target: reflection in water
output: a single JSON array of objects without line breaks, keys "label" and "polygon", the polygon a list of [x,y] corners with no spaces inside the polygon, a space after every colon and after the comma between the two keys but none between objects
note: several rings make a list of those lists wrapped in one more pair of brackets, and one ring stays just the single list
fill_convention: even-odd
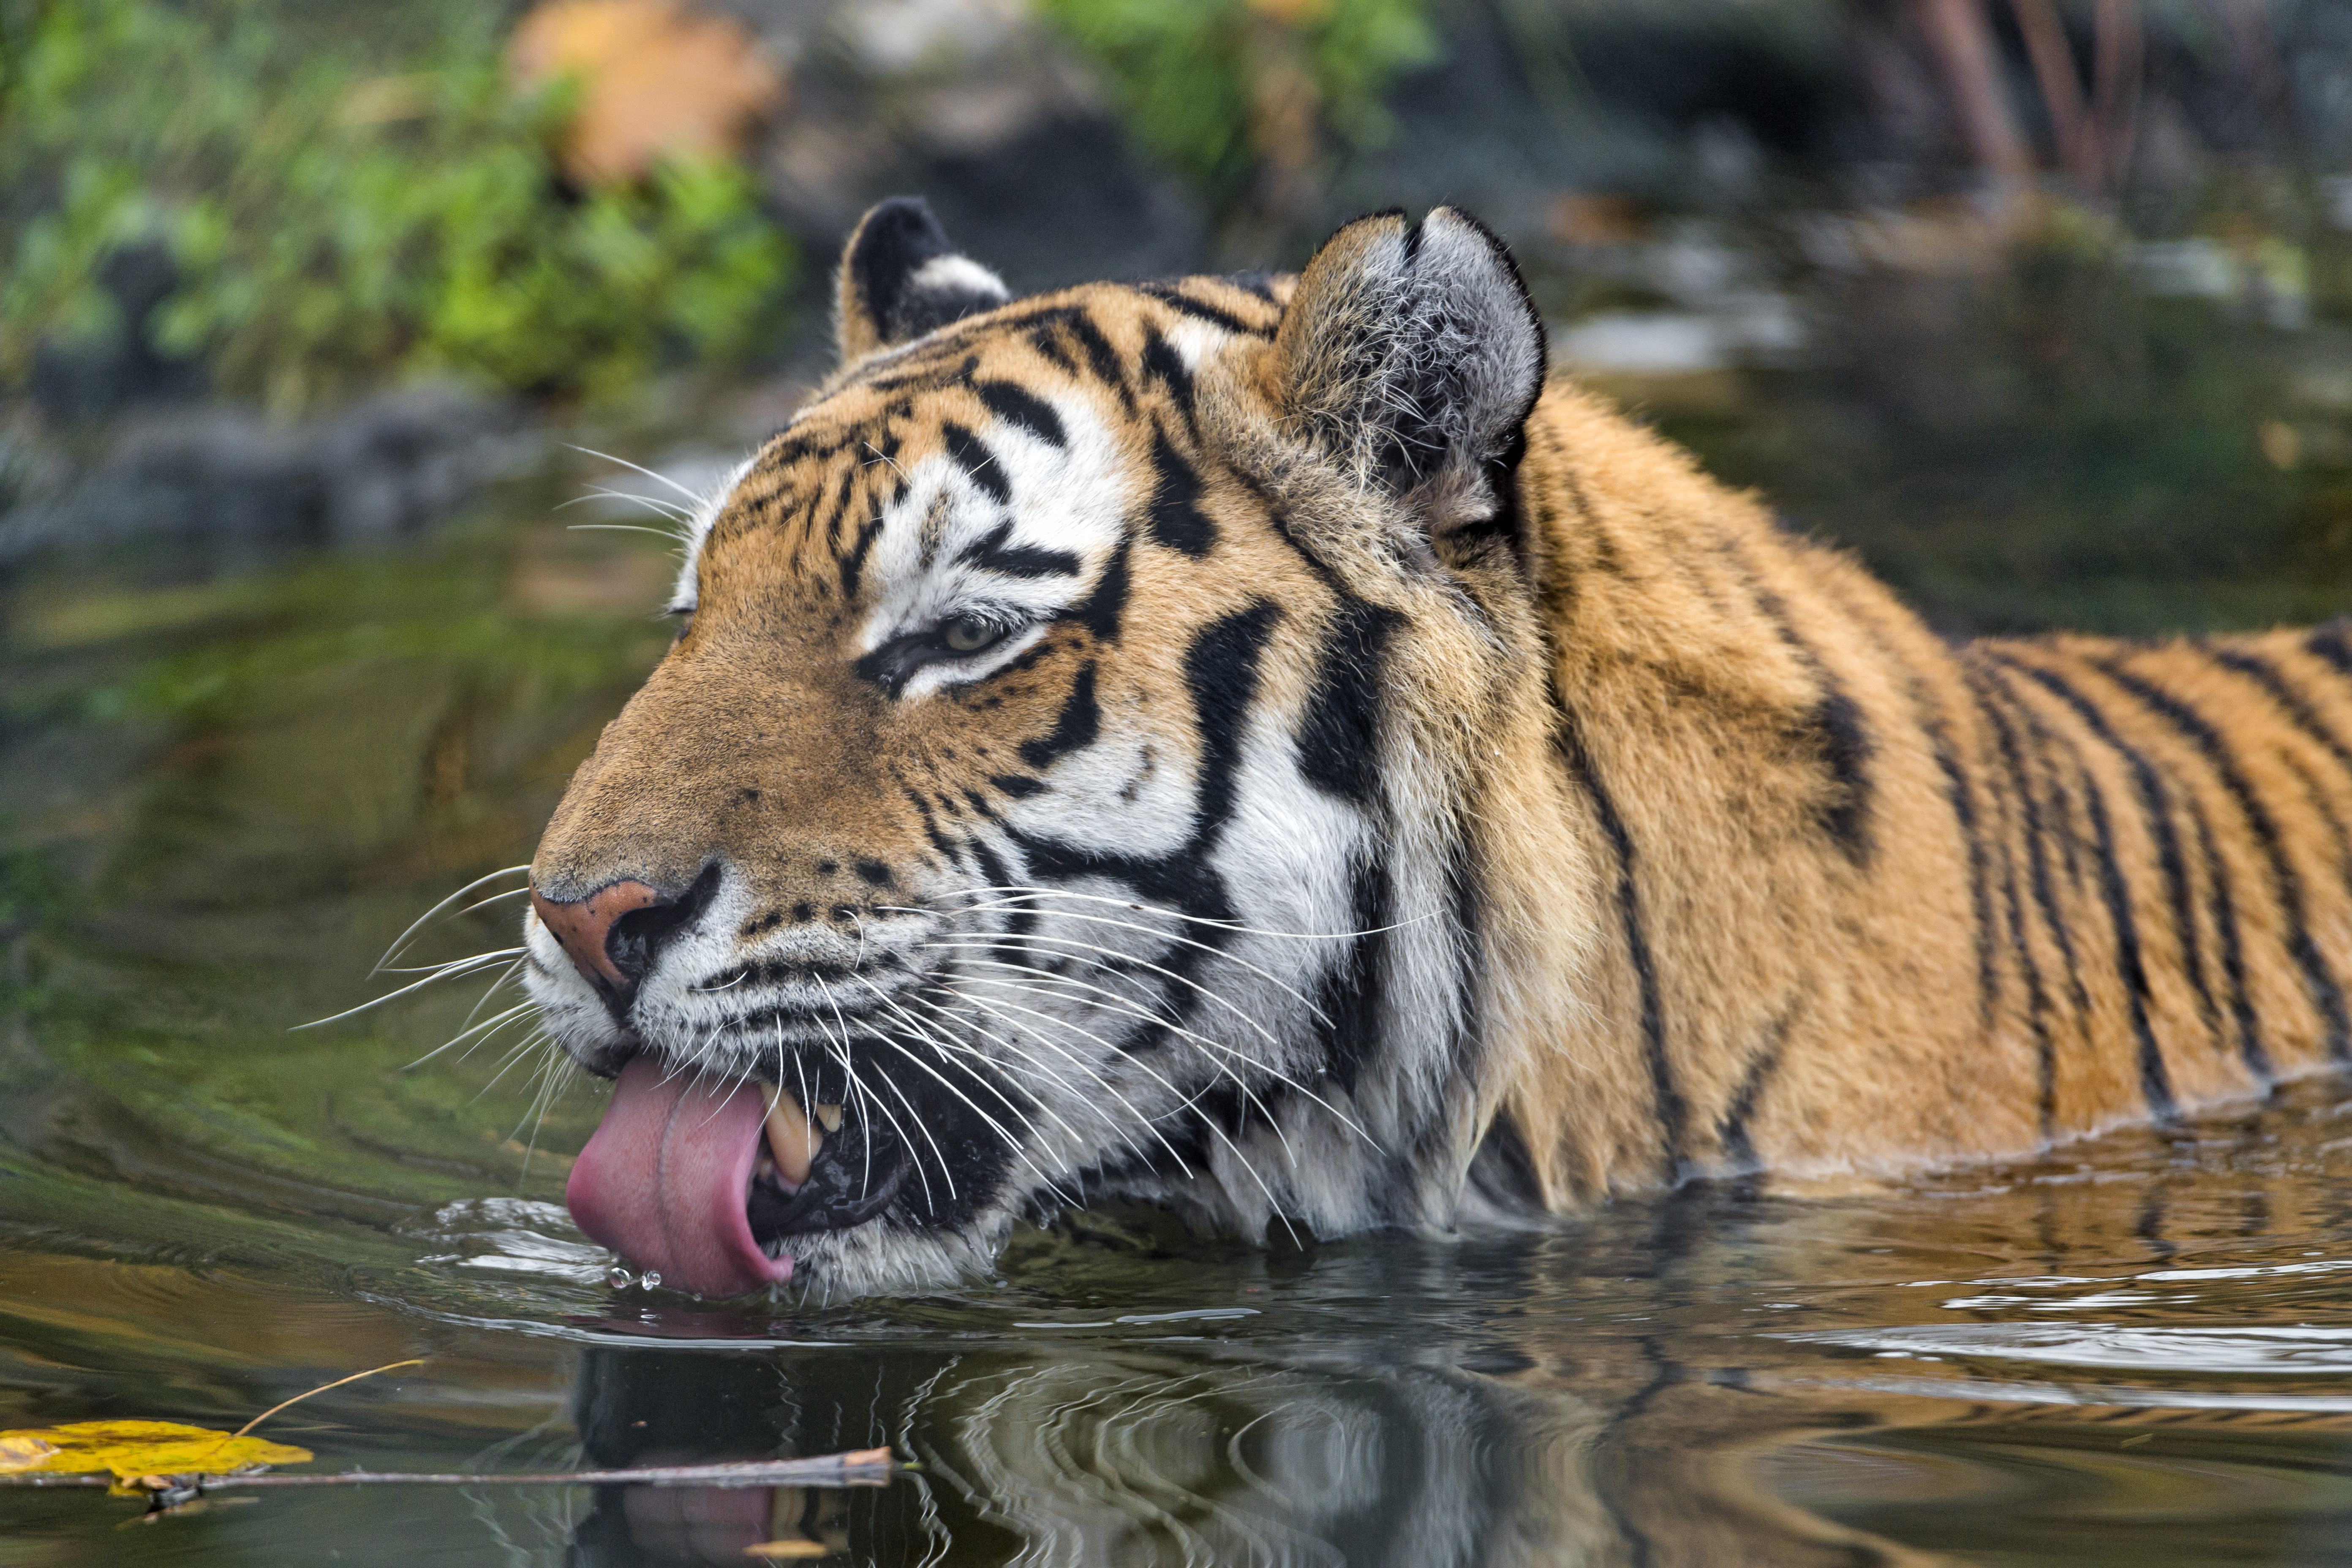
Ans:
[{"label": "reflection in water", "polygon": [[[657,1351],[593,1349],[583,1352],[579,1410],[583,1445],[597,1463],[635,1464],[890,1443],[921,1459],[921,1474],[887,1494],[842,1493],[814,1504],[790,1491],[767,1504],[706,1492],[675,1503],[642,1488],[601,1500],[578,1537],[589,1562],[738,1562],[779,1514],[813,1521],[856,1558],[873,1562],[975,1561],[981,1542],[1004,1538],[985,1560],[1013,1563],[1466,1564],[1521,1561],[1528,1509],[1569,1432],[1556,1407],[1473,1374],[1406,1367],[1330,1372],[1218,1359],[1202,1365],[1176,1346],[1019,1359],[996,1352],[887,1356],[845,1349],[792,1354],[755,1372],[738,1360]],[[1561,1534],[1545,1527],[1546,1561],[1557,1561]]]},{"label": "reflection in water", "polygon": [[[518,1563],[745,1563],[750,1546],[846,1563],[1796,1564],[1931,1560],[2203,1562],[2251,1533],[2270,1563],[2339,1562],[2352,1521],[2343,1153],[2331,1146],[2347,1089],[2312,1082],[2261,1115],[2101,1141],[2021,1170],[1963,1173],[1893,1192],[1796,1203],[1706,1186],[1557,1227],[1440,1243],[1382,1237],[1307,1250],[1231,1247],[1169,1234],[1152,1215],[1102,1216],[1019,1239],[997,1276],[933,1299],[714,1304],[604,1282],[604,1259],[543,1203],[473,1200],[393,1227],[176,1201],[92,1163],[93,1097],[63,1085],[36,1117],[10,1116],[0,1190],[0,1424],[140,1413],[226,1423],[348,1366],[426,1353],[426,1373],[323,1394],[299,1438],[328,1466],[491,1469],[725,1459],[890,1445],[920,1467],[886,1489],[652,1489],[277,1500],[175,1526],[226,1560],[391,1560],[384,1542]],[[91,1500],[0,1495],[0,1564],[131,1561]]]}]

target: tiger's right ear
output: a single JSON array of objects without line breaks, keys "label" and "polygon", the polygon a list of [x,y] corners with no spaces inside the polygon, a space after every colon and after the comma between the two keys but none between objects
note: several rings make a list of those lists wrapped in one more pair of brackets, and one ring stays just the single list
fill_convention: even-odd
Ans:
[{"label": "tiger's right ear", "polygon": [[961,317],[1007,303],[1012,295],[995,273],[955,250],[924,201],[917,197],[893,197],[873,207],[861,220],[844,248],[836,285],[836,339],[842,363],[920,336]]},{"label": "tiger's right ear", "polygon": [[1455,209],[1439,206],[1416,225],[1393,210],[1350,222],[1325,243],[1306,268],[1274,341],[1273,369],[1284,416],[1362,486],[1396,496],[1448,563],[1475,552],[1486,536],[1511,531],[1511,475],[1525,449],[1524,427],[1542,389],[1548,358],[1542,321],[1504,244],[1486,227]]}]

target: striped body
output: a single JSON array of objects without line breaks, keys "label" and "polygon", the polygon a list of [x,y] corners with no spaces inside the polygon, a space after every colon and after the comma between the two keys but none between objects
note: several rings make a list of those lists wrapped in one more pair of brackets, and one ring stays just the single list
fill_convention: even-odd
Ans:
[{"label": "striped body", "polygon": [[1750,500],[1727,494],[1657,441],[1566,388],[1539,406],[1520,486],[1546,542],[1542,583],[1557,650],[1557,767],[1582,798],[1574,828],[1604,850],[1612,932],[1590,988],[1601,1041],[1565,1051],[1594,1065],[1532,1075],[1513,1105],[1549,1197],[1559,1203],[1685,1175],[1758,1170],[1815,1178],[2011,1153],[2130,1120],[2162,1119],[2347,1059],[2345,987],[2352,978],[2352,656],[2340,627],[2145,645],[2077,637],[1945,642],[1846,557],[1786,535]]},{"label": "striped body", "polygon": [[[1498,243],[1459,214],[1367,218],[1340,231],[1301,276],[1093,286],[1014,301],[912,204],[888,204],[860,227],[842,267],[842,370],[693,520],[677,604],[682,638],[572,780],[535,860],[528,982],[562,1047],[621,1086],[572,1193],[590,1233],[668,1278],[716,1294],[800,1274],[845,1289],[918,1286],[984,1263],[1015,1220],[1109,1195],[1144,1199],[1239,1232],[1447,1226],[1706,1175],[1764,1172],[1812,1184],[1990,1156],[2236,1095],[2343,1058],[2352,696],[2336,633],[2143,648],[2072,639],[1947,646],[1848,559],[1787,535],[1664,443],[1566,385],[1544,386],[1541,326]],[[806,1143],[754,1163],[759,1111],[725,1110],[756,1083]]]}]

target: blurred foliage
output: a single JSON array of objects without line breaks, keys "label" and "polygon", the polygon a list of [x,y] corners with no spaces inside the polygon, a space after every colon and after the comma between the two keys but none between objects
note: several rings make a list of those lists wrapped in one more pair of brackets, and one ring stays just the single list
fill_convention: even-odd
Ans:
[{"label": "blurred foliage", "polygon": [[2061,224],[2029,240],[1995,269],[1942,278],[1874,269],[1821,283],[1811,364],[1742,373],[1738,394],[1711,406],[1654,406],[1658,424],[1731,483],[1757,486],[1795,526],[1852,547],[1942,626],[1954,632],[2029,632],[2061,626],[2132,635],[2322,619],[2343,609],[2352,588],[2352,447],[2331,331],[2287,329],[2264,320],[2255,302],[2150,296],[2132,273],[2133,247],[2113,233],[2070,232]]},{"label": "blurred foliage", "polygon": [[1273,73],[1292,62],[1302,68],[1320,122],[1346,141],[1361,146],[1378,143],[1391,126],[1381,95],[1399,70],[1435,58],[1438,40],[1426,16],[1427,0],[1038,0],[1044,15],[1101,65],[1139,139],[1223,205],[1240,199],[1262,161],[1287,151],[1265,144],[1280,129],[1267,97],[1285,87]]},{"label": "blurred foliage", "polygon": [[[756,181],[736,165],[668,166],[643,184],[575,195],[559,184],[552,148],[575,95],[565,83],[525,98],[509,89],[499,53],[498,7],[446,8],[437,37],[387,61],[383,38],[303,23],[299,9],[254,0],[2,1],[0,146],[0,380],[21,380],[43,341],[69,344],[146,327],[158,352],[204,360],[222,387],[290,413],[398,373],[451,373],[544,395],[608,399],[677,357],[726,361],[761,339],[794,262],[788,240],[760,211]],[[176,268],[176,286],[148,323],[128,322],[98,278],[110,253],[160,246]]]}]

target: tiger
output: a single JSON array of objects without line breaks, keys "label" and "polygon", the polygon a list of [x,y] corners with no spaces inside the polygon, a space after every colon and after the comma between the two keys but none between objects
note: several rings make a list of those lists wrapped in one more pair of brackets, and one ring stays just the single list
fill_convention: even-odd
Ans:
[{"label": "tiger", "polygon": [[2250,1098],[2352,1058],[2352,628],[2129,643],[2082,636],[1948,641],[1845,552],[1796,531],[1649,428],[1551,372],[1544,323],[1505,244],[1458,209],[1376,213],[1339,228],[1300,271],[1087,285],[1022,297],[951,243],[919,199],[895,198],[860,220],[835,273],[837,367],[693,514],[673,601],[677,639],[570,779],[531,862],[524,982],[561,1050],[614,1087],[565,1191],[584,1233],[670,1285],[712,1297],[819,1282],[830,1293],[918,1289],[987,1268],[1015,1226],[1088,1205],[1138,1202],[1250,1240],[1525,1224],[1696,1181],[1839,1192]]}]

